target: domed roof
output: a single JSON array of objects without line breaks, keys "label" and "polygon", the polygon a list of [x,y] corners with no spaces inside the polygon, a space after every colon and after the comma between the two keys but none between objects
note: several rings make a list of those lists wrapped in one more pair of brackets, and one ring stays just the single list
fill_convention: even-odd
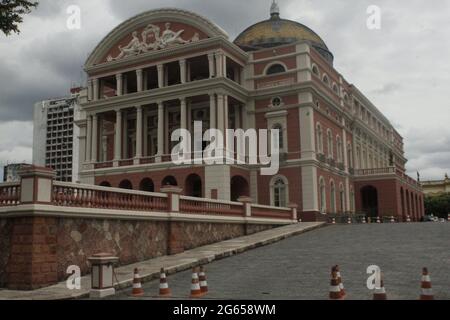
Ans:
[{"label": "domed roof", "polygon": [[271,18],[255,24],[249,27],[238,36],[234,42],[237,45],[246,51],[252,51],[264,48],[269,48],[301,41],[308,41],[325,59],[331,63],[333,62],[333,56],[323,40],[312,30],[306,26],[295,21],[280,18],[278,6],[274,0],[271,9]]}]

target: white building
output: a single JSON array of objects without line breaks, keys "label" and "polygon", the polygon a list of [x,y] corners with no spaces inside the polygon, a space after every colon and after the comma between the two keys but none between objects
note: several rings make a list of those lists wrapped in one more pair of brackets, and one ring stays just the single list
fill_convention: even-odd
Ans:
[{"label": "white building", "polygon": [[77,126],[74,126],[74,117],[79,109],[79,89],[72,89],[70,96],[63,98],[47,100],[36,103],[34,107],[33,118],[34,123],[33,136],[33,164],[39,166],[50,167],[54,169],[56,173],[56,179],[60,181],[74,182],[78,181],[79,162],[78,157],[79,144],[78,140],[79,130]]}]

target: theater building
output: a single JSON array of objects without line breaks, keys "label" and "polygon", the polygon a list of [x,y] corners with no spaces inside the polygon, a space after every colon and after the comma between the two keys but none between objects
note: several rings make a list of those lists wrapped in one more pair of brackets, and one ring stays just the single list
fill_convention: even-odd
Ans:
[{"label": "theater building", "polygon": [[[80,129],[80,179],[81,183],[148,191],[158,191],[167,184],[182,186],[184,195],[235,201],[241,196],[250,196],[255,203],[284,207],[291,203],[299,204],[299,216],[306,220],[322,220],[329,214],[342,214],[350,212],[364,212],[370,216],[396,216],[400,221],[409,216],[416,221],[424,214],[423,195],[420,185],[405,174],[405,159],[402,138],[389,121],[354,85],[349,83],[333,66],[333,54],[319,35],[303,24],[281,18],[278,6],[274,1],[268,19],[250,26],[233,41],[225,31],[213,22],[195,13],[176,9],[162,9],[145,12],[122,23],[109,33],[91,53],[85,65],[88,81],[81,100],[82,113],[76,122]],[[192,131],[194,121],[203,121],[203,129],[280,129],[280,172],[274,176],[261,175],[260,166],[245,164],[206,165],[202,164],[178,166],[172,163],[170,155],[175,143],[171,141],[171,133],[178,127]]]}]

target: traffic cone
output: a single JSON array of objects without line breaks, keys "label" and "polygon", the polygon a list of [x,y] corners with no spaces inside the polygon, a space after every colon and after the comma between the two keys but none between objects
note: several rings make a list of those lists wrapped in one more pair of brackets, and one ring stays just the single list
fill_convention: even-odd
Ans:
[{"label": "traffic cone", "polygon": [[362,224],[366,224],[367,222],[365,217],[363,217],[362,220]]},{"label": "traffic cone", "polygon": [[421,284],[421,293],[420,300],[434,300],[434,298],[431,281],[427,268],[423,268],[423,272]]},{"label": "traffic cone", "polygon": [[199,277],[200,287],[202,294],[206,294],[208,291],[208,287],[206,275],[204,267],[200,267]]},{"label": "traffic cone", "polygon": [[390,221],[391,223],[395,223],[396,221],[395,222],[395,218],[396,217],[392,216]]},{"label": "traffic cone", "polygon": [[376,223],[379,224],[381,223],[381,221],[380,217],[377,217]]},{"label": "traffic cone", "polygon": [[448,214],[448,222],[450,222],[450,214]]},{"label": "traffic cone", "polygon": [[144,295],[144,291],[142,287],[141,281],[138,269],[136,267],[134,271],[133,287],[131,295],[134,297],[141,297]]},{"label": "traffic cone", "polygon": [[336,224],[336,219],[334,218],[332,218],[332,222],[330,223],[335,224]]},{"label": "traffic cone", "polygon": [[373,295],[373,300],[387,300],[387,296],[386,291],[384,285],[384,281],[385,280],[381,279],[381,287],[379,288],[376,287]]},{"label": "traffic cone", "polygon": [[329,294],[329,299],[332,300],[343,300],[343,297],[341,296],[341,292],[339,284],[339,281],[337,277],[337,272],[335,271],[335,267],[333,267],[332,270],[332,275]]},{"label": "traffic cone", "polygon": [[412,222],[411,221],[411,219],[409,215],[408,214],[406,221],[408,223]]},{"label": "traffic cone", "polygon": [[202,296],[201,288],[200,287],[198,274],[196,268],[193,268],[192,278],[191,287],[191,291],[190,298],[198,298]]},{"label": "traffic cone", "polygon": [[337,265],[336,264],[335,269],[339,284],[340,292],[342,298],[345,298],[346,294],[342,279],[339,266]]},{"label": "traffic cone", "polygon": [[164,268],[161,268],[160,275],[159,295],[159,297],[171,297],[171,291],[168,284],[166,274]]},{"label": "traffic cone", "polygon": [[349,217],[347,222],[348,224],[352,224],[352,219],[353,218]]}]

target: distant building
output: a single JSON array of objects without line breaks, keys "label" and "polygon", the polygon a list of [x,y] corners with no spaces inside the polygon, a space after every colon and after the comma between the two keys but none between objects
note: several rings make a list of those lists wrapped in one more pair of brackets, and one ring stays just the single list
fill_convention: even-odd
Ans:
[{"label": "distant building", "polygon": [[74,126],[74,115],[79,109],[78,105],[79,89],[72,89],[70,96],[63,98],[47,100],[35,104],[34,108],[33,155],[33,164],[53,168],[56,173],[56,181],[76,182],[78,179],[78,134],[79,130],[77,126]]},{"label": "distant building", "polygon": [[16,164],[9,164],[5,166],[4,166],[3,170],[4,170],[3,178],[3,182],[19,182],[20,180],[20,176],[19,178],[18,172],[22,167],[27,166],[30,164],[22,163],[18,163]]},{"label": "distant building", "polygon": [[445,176],[443,180],[422,181],[421,184],[422,184],[423,192],[427,195],[434,196],[432,195],[437,195],[445,193],[450,193],[450,180],[447,174],[445,174]]}]

